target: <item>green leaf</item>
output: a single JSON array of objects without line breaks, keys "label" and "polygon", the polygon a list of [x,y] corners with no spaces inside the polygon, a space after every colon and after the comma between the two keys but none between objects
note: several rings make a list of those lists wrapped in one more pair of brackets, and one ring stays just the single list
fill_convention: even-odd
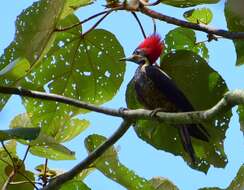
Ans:
[{"label": "green leaf", "polygon": [[199,24],[200,23],[206,24],[206,25],[210,23],[213,17],[213,15],[212,11],[208,8],[202,8],[200,9],[192,9],[187,11],[183,14],[184,18],[190,22]]},{"label": "green leaf", "polygon": [[[4,187],[3,186],[7,179],[9,175],[12,171],[13,169],[11,165],[6,164],[6,161],[11,164],[12,164],[11,160],[6,152],[3,148],[0,148],[0,187]],[[22,163],[21,159],[20,161],[16,154],[16,143],[13,139],[12,141],[7,141],[9,142],[5,144],[5,146],[11,155],[15,162],[15,164]],[[22,190],[32,190],[35,188],[31,185],[33,184],[26,183],[24,184],[8,185],[8,190],[17,190],[15,189]],[[25,170],[25,166],[23,164],[22,167],[19,169],[23,175],[27,176],[30,180],[34,181],[34,175],[32,172]],[[17,173],[13,178],[12,181],[15,182],[26,181],[26,179],[21,175]]]},{"label": "green leaf", "polygon": [[178,50],[188,50],[192,51],[196,53],[202,57],[206,60],[208,60],[209,56],[208,54],[208,50],[204,43],[197,43],[196,40],[196,36],[194,31],[190,29],[179,27],[177,27],[169,32],[166,36],[165,39],[165,54],[177,51]]},{"label": "green leaf", "polygon": [[214,4],[219,2],[219,0],[161,0],[161,3],[167,4],[173,6],[182,8],[187,7],[195,6],[201,4]]},{"label": "green leaf", "polygon": [[95,1],[93,0],[66,0],[66,3],[64,9],[62,13],[61,18],[63,18],[71,14],[76,10],[81,7],[89,5],[93,3]]},{"label": "green leaf", "polygon": [[217,188],[219,187],[207,188],[202,188],[198,190],[243,190],[244,188],[244,165],[242,165],[239,170],[236,176],[229,186],[229,187],[225,189]]},{"label": "green leaf", "polygon": [[165,178],[161,177],[155,177],[150,180],[149,181],[156,190],[179,190],[171,181]]},{"label": "green leaf", "polygon": [[[158,149],[173,153],[175,155],[181,155],[185,161],[187,161],[190,166],[191,167],[204,172],[208,171],[210,165],[217,167],[224,167],[227,162],[226,156],[224,152],[223,143],[225,137],[225,133],[228,126],[231,115],[229,111],[228,113],[221,115],[215,120],[209,123],[204,123],[204,126],[211,135],[210,142],[208,143],[192,138],[192,141],[197,158],[197,164],[193,165],[190,164],[189,157],[183,148],[179,135],[178,129],[161,122],[153,121],[148,121],[142,120],[137,123],[135,130],[139,137],[153,146]],[[193,105],[196,110],[204,110],[210,108],[220,100],[228,89],[224,81],[219,74],[210,67],[202,58],[190,51],[180,50],[174,53],[165,55],[161,62],[162,69],[174,80],[177,85],[183,92]],[[127,88],[126,100],[129,108],[136,109],[139,104],[132,103],[136,101],[133,83],[131,81]]]},{"label": "green leaf", "polygon": [[[16,63],[17,68],[13,68],[13,70],[21,71],[14,75],[0,77],[0,85],[5,86],[16,86],[20,80],[28,80],[28,77],[23,77],[39,64],[39,62],[43,57],[43,56],[50,48],[56,36],[55,30],[60,19],[70,14],[80,6],[84,6],[92,2],[91,0],[41,0],[36,2],[31,6],[26,9],[17,17],[16,24],[16,28],[15,37],[9,46],[5,49],[4,53],[0,58],[0,71],[4,68],[12,67],[12,65],[15,65],[16,61],[19,62],[19,59],[25,58],[28,62],[28,65],[21,70]],[[5,95],[1,95],[0,107],[3,107],[8,100],[9,96]]]},{"label": "green leaf", "polygon": [[[50,92],[59,94],[79,100],[92,103],[99,105],[111,100],[118,90],[123,80],[125,68],[125,64],[119,61],[120,57],[124,57],[123,49],[114,35],[108,31],[102,30],[94,30],[86,35],[81,37],[80,27],[76,27],[69,30],[58,34],[53,46],[42,61],[40,66],[27,76],[28,80],[23,85],[29,88],[40,89],[46,88]],[[27,111],[33,115],[32,120],[33,124],[37,125],[41,125],[43,130],[48,134],[53,135],[59,130],[59,126],[63,126],[67,119],[85,111],[74,107],[53,102],[25,99],[25,104]],[[59,24],[64,28],[78,22],[77,21],[78,19],[74,15],[70,15]]]},{"label": "green leaf", "polygon": [[42,157],[53,160],[74,160],[75,158],[75,153],[67,148],[63,145],[58,143],[54,138],[43,133],[40,133],[40,134],[37,139],[34,140],[29,143],[30,147],[31,145],[30,151],[32,154],[37,156]]},{"label": "green leaf", "polygon": [[5,130],[0,130],[0,141],[4,141],[12,139],[20,139],[29,140],[33,140],[37,138],[40,132],[40,128],[17,128],[13,129]]},{"label": "green leaf", "polygon": [[77,180],[71,180],[65,183],[61,186],[60,190],[79,190],[77,189],[82,190],[91,190],[84,182]]},{"label": "green leaf", "polygon": [[26,75],[28,70],[29,70],[30,66],[29,61],[27,59],[23,58],[18,58],[9,64],[0,71],[0,77],[8,78],[9,80],[13,80],[17,78],[20,78]]},{"label": "green leaf", "polygon": [[238,107],[238,111],[237,111],[239,115],[240,128],[244,134],[244,106],[243,105],[239,105]]},{"label": "green leaf", "polygon": [[89,127],[89,121],[85,120],[81,120],[76,118],[75,119],[71,119],[66,122],[65,125],[60,127],[58,132],[55,137],[56,141],[59,142],[64,142],[69,141],[77,136],[82,132]]},{"label": "green leaf", "polygon": [[[17,173],[13,178],[12,182],[17,184],[14,184],[8,185],[8,190],[17,190],[15,189],[22,190],[34,190],[34,188],[32,184],[28,183],[22,183],[18,184],[19,181],[20,182],[26,181],[26,176],[29,180],[33,181],[35,180],[34,173],[32,173],[32,172],[25,169],[24,166],[19,170],[21,173],[21,174]],[[12,167],[8,166],[5,169],[7,176],[9,175],[12,170]],[[24,175],[21,175],[22,173]]]},{"label": "green leaf", "polygon": [[[138,190],[136,189],[145,190],[160,190],[156,188],[155,187],[154,189],[155,185],[154,183],[143,178],[135,174],[135,172],[129,169],[120,162],[117,153],[116,149],[113,147],[111,147],[101,156],[93,163],[94,166],[106,176],[116,182],[120,184],[129,190]],[[90,153],[94,150],[100,145],[105,142],[106,138],[100,135],[95,134],[88,136],[85,140],[85,144],[86,148]],[[168,189],[163,189],[166,190]]]},{"label": "green leaf", "polygon": [[[242,32],[244,32],[244,13],[242,8],[244,5],[244,1],[240,0],[227,0],[227,2],[225,4],[225,15],[227,23],[227,28],[228,26],[229,31]],[[243,40],[233,40],[235,47],[237,56],[236,65],[240,65],[244,64],[244,56],[243,52],[244,48],[244,44]]]}]

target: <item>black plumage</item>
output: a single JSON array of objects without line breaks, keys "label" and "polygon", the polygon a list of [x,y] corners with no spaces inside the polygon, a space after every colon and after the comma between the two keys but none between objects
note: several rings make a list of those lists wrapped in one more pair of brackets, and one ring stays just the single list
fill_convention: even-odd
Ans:
[{"label": "black plumage", "polygon": [[[160,108],[160,110],[167,112],[183,112],[194,111],[193,107],[189,101],[183,93],[177,86],[171,78],[157,66],[146,62],[144,63],[140,63],[137,69],[133,78],[135,86],[135,90],[138,101],[147,109],[153,110]],[[193,163],[195,162],[195,155],[191,140],[191,136],[204,141],[209,141],[209,134],[201,124],[186,124],[184,125],[178,125],[180,135],[183,146],[185,150],[190,156]]]}]

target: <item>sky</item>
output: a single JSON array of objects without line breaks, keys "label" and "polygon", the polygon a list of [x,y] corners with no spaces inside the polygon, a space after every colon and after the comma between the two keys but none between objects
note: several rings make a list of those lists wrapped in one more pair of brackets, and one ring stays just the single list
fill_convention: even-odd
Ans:
[{"label": "sky", "polygon": [[[206,175],[203,173],[192,169],[185,163],[181,157],[177,157],[163,151],[159,151],[138,138],[132,128],[123,136],[115,146],[118,147],[120,161],[129,168],[133,170],[140,176],[149,179],[155,176],[160,176],[168,178],[182,190],[195,190],[201,187],[206,187],[217,186],[222,188],[226,188],[235,176],[239,168],[244,161],[244,157],[243,148],[244,144],[243,135],[240,131],[236,110],[234,107],[230,127],[227,132],[224,147],[229,161],[227,165],[224,169],[215,168],[211,167]],[[211,67],[218,71],[225,80],[229,89],[244,88],[243,78],[244,70],[244,66],[236,67],[235,62],[236,58],[235,51],[232,41],[224,39],[218,41],[209,43],[207,45],[210,55],[209,63]],[[143,38],[137,25],[130,13],[124,11],[111,14],[98,28],[103,28],[114,33],[123,47],[127,56],[130,55]],[[83,144],[84,138],[90,134],[96,133],[107,136],[111,135],[119,126],[121,119],[115,118],[94,113],[90,113],[79,117],[91,120],[91,125],[86,131],[66,145],[76,152],[77,160],[83,159],[87,154]],[[31,5],[35,1],[31,0],[20,1],[18,0],[2,0],[0,3],[0,23],[1,27],[0,32],[0,53],[2,54],[4,50],[14,38],[15,27],[14,23],[17,15],[19,15],[23,9]],[[25,112],[19,97],[13,96],[0,114],[0,124],[1,128],[7,128],[13,116]],[[88,176],[85,181],[91,189],[95,190],[108,189],[124,190],[124,188],[104,176],[99,171],[95,171]],[[133,75],[137,65],[128,64],[126,70],[125,79],[117,95],[109,102],[103,106],[114,108],[125,107],[125,95],[126,86]],[[208,5],[214,13],[214,17],[211,25],[217,28],[226,29],[226,23],[224,17],[224,1],[216,5]],[[97,1],[94,5],[82,8],[75,13],[81,20],[104,9],[101,4],[106,4],[102,1]],[[155,10],[181,19],[184,9],[177,9],[164,5],[160,5]],[[49,168],[59,168],[63,170],[67,170],[76,164],[77,161],[49,161]],[[163,36],[176,26],[165,23],[157,22],[157,31]],[[31,156],[28,156],[27,165],[27,169],[32,169],[37,165],[44,163],[44,159]],[[151,19],[139,14],[148,35],[152,32],[152,24]],[[199,41],[206,39],[206,34],[197,31],[197,36]],[[23,156],[24,146],[18,146],[18,153]],[[90,25],[89,24],[83,29],[87,29]]]}]

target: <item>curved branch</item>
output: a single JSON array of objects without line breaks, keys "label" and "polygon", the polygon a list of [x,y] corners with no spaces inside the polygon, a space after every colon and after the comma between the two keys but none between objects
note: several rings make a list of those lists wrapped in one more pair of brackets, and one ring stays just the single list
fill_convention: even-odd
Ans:
[{"label": "curved branch", "polygon": [[7,94],[13,94],[17,95],[45,100],[53,101],[66,104],[96,112],[112,116],[119,117],[126,119],[134,120],[138,119],[155,120],[155,116],[157,120],[172,124],[183,124],[198,123],[206,121],[212,120],[220,114],[225,112],[237,105],[244,105],[244,89],[240,89],[227,92],[221,100],[215,105],[211,108],[207,110],[201,111],[185,112],[175,113],[163,112],[159,112],[153,117],[151,116],[152,110],[138,109],[133,110],[125,109],[123,110],[119,109],[115,109],[103,107],[99,107],[93,104],[88,103],[80,101],[67,97],[62,96],[60,95],[42,92],[23,89],[24,88],[4,87],[0,87],[0,93]]},{"label": "curved branch", "polygon": [[87,156],[84,160],[77,164],[77,165],[67,172],[58,176],[50,181],[50,183],[41,190],[54,190],[59,189],[60,186],[80,173],[80,172],[88,167],[99,157],[114,144],[124,135],[129,128],[132,123],[131,121],[125,120],[121,123],[121,124],[119,128],[115,131],[111,137],[109,138],[102,144],[96,149]]},{"label": "curved branch", "polygon": [[151,17],[168,23],[183,27],[189,28],[200,31],[205,32],[209,34],[213,34],[224,37],[230,39],[244,39],[244,32],[232,32],[225,30],[212,28],[207,25],[193,23],[186,21],[182,20],[169,16],[163,14],[147,8],[143,6],[137,9],[139,11],[144,14]]}]

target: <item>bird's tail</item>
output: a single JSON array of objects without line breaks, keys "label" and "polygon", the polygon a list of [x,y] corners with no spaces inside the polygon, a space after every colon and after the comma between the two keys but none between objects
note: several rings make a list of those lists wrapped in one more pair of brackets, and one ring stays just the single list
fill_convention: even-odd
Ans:
[{"label": "bird's tail", "polygon": [[180,132],[180,135],[183,146],[185,150],[189,155],[191,159],[191,162],[194,164],[196,160],[195,157],[195,152],[193,148],[190,135],[188,130],[187,127],[180,126],[179,128]]}]

